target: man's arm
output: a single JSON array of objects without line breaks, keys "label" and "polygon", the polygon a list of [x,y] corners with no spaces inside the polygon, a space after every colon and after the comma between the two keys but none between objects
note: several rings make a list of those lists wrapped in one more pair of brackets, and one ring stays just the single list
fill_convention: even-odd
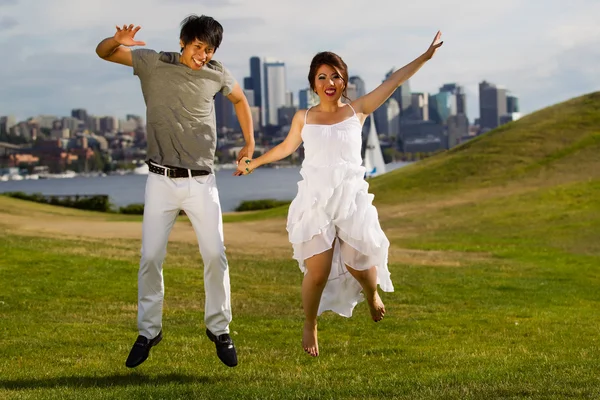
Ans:
[{"label": "man's arm", "polygon": [[253,124],[250,107],[246,98],[241,88],[238,83],[235,83],[233,87],[232,91],[229,95],[225,96],[233,103],[236,115],[238,120],[246,143],[243,149],[238,153],[238,162],[243,157],[252,158],[255,146],[255,142]]},{"label": "man's arm", "polygon": [[133,66],[133,64],[130,46],[145,46],[145,42],[135,40],[135,35],[142,27],[130,25],[128,26],[124,25],[122,28],[116,27],[117,31],[114,36],[105,39],[99,43],[96,49],[96,52],[99,57],[105,60],[128,66]]}]

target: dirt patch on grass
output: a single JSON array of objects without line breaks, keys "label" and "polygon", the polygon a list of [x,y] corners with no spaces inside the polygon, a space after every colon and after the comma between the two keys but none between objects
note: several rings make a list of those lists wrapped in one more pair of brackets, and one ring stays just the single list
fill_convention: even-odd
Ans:
[{"label": "dirt patch on grass", "polygon": [[[36,213],[36,215],[15,215],[0,213],[0,217],[7,232],[16,234],[54,238],[70,239],[135,240],[141,240],[142,226],[140,222],[88,220],[58,215]],[[225,244],[229,252],[241,254],[262,255],[275,258],[291,256],[291,246],[287,239],[287,233],[285,229],[285,220],[266,220],[253,222],[229,223],[224,225]],[[195,233],[190,223],[186,221],[177,221],[169,238],[170,242],[190,243],[195,245],[197,241]]]},{"label": "dirt patch on grass", "polygon": [[[121,259],[139,256],[139,242],[141,238],[141,222],[86,220],[54,214],[37,214],[33,216],[0,214],[4,230],[9,233],[32,236],[101,242],[94,254],[102,257]],[[229,223],[224,225],[225,242],[228,254],[239,256],[262,256],[270,258],[292,258],[292,248],[288,240],[284,218],[249,222]],[[484,255],[479,255],[437,251],[421,251],[391,247],[389,255],[389,262],[413,265],[459,267],[487,257]],[[177,221],[170,236],[170,242],[188,244],[196,248],[196,236],[189,221]],[[410,236],[410,230],[404,229],[392,230],[388,233],[395,237],[401,234]],[[90,251],[72,247],[65,251],[72,254]],[[109,240],[118,240],[114,246],[107,245]],[[129,240],[133,243],[122,242]]]}]

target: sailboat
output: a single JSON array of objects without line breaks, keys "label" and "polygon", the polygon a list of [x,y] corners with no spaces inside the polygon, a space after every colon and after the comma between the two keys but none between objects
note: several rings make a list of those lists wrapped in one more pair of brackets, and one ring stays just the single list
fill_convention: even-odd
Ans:
[{"label": "sailboat", "polygon": [[386,172],[385,164],[374,121],[374,115],[370,114],[370,124],[363,164],[366,170],[366,178],[377,176]]}]

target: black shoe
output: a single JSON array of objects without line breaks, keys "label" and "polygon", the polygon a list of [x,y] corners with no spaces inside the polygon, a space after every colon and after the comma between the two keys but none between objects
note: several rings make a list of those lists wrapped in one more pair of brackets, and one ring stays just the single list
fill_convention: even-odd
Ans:
[{"label": "black shoe", "polygon": [[220,360],[226,365],[230,367],[235,367],[238,363],[236,351],[232,340],[229,334],[224,334],[217,336],[213,334],[210,330],[206,329],[206,333],[208,337],[211,341],[215,343],[216,347],[217,354]]},{"label": "black shoe", "polygon": [[148,358],[151,347],[157,345],[162,339],[162,329],[154,339],[148,340],[145,336],[139,335],[130,352],[128,357],[126,361],[126,366],[130,368],[136,367],[142,363]]}]

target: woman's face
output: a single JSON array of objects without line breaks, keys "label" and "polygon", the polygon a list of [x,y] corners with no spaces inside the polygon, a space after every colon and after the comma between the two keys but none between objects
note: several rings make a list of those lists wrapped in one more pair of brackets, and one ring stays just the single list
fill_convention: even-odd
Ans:
[{"label": "woman's face", "polygon": [[340,98],[345,88],[345,84],[343,78],[334,68],[324,63],[323,65],[319,66],[316,72],[314,86],[315,90],[321,101],[330,102],[337,102]]}]

